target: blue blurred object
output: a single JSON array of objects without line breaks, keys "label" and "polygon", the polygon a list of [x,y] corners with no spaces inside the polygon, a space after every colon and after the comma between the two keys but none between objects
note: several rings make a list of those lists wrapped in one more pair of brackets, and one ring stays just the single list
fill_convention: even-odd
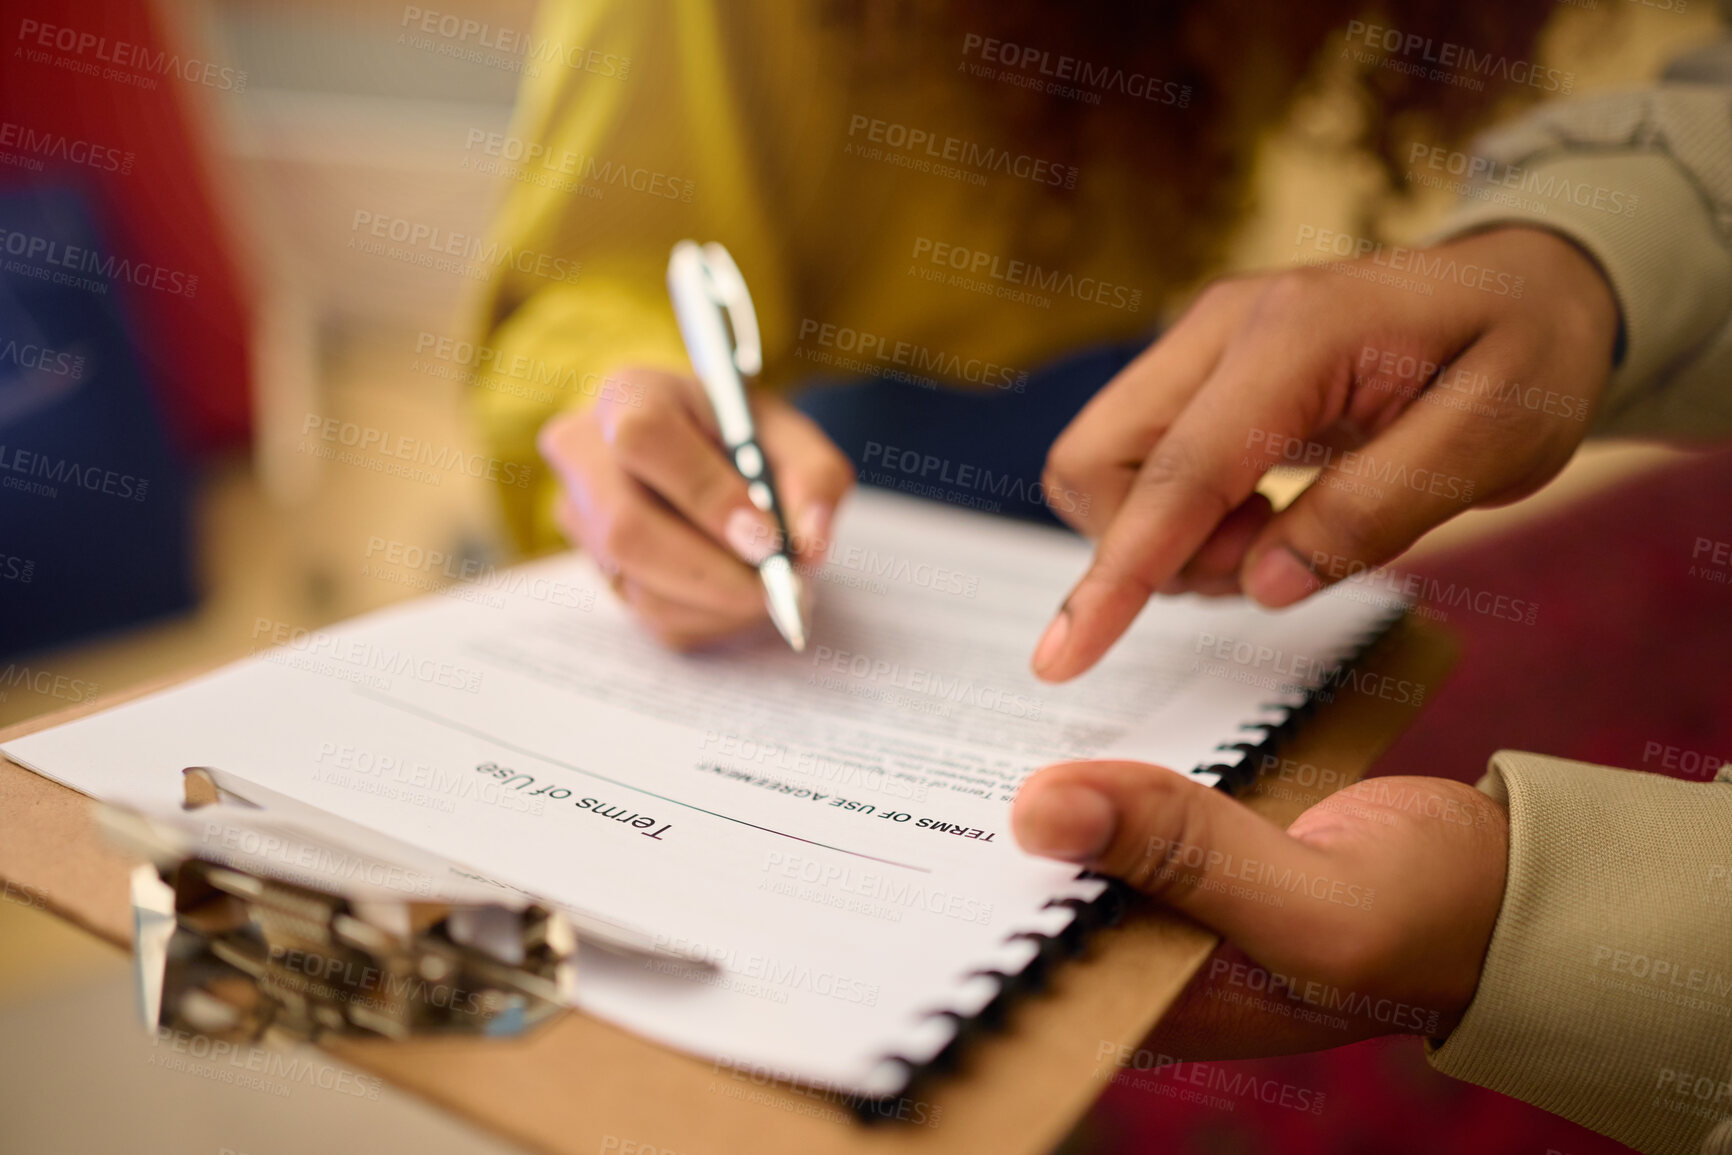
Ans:
[{"label": "blue blurred object", "polygon": [[195,603],[190,515],[183,470],[170,446],[127,329],[123,293],[153,291],[112,280],[114,258],[80,193],[68,186],[43,186],[0,193],[0,654],[9,655],[189,609]]},{"label": "blue blurred object", "polygon": [[1045,493],[1041,481],[1046,454],[1055,438],[1094,394],[1154,339],[1088,348],[1031,373],[1020,389],[927,389],[890,378],[810,383],[795,401],[849,457],[863,483],[1001,515],[1057,525],[1049,506],[1074,506],[1087,498],[1067,492]]}]

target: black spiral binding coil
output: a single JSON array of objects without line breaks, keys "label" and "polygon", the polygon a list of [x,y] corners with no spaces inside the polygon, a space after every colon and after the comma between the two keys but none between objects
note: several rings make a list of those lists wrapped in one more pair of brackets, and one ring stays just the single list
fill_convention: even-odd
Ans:
[{"label": "black spiral binding coil", "polygon": [[[951,1040],[930,1059],[919,1063],[898,1055],[886,1055],[884,1061],[901,1064],[909,1072],[900,1092],[886,1096],[852,1098],[851,1109],[861,1123],[884,1123],[916,1117],[922,1113],[915,1092],[930,1081],[955,1070],[964,1051],[980,1036],[1003,1029],[1011,1005],[1020,997],[1045,991],[1053,969],[1066,959],[1079,956],[1096,930],[1118,924],[1136,892],[1118,880],[1084,871],[1077,878],[1105,881],[1107,887],[1094,899],[1067,898],[1050,900],[1045,907],[1071,906],[1076,915],[1061,931],[1051,934],[1027,931],[1012,934],[1007,941],[1026,939],[1036,942],[1039,952],[1015,974],[992,970],[977,971],[967,977],[988,977],[998,982],[998,993],[977,1012],[968,1016],[949,1009],[928,1012],[927,1018],[950,1018],[957,1026]],[[1218,774],[1217,788],[1234,795],[1256,779],[1258,764],[1277,750],[1314,712],[1341,674],[1359,665],[1405,616],[1405,605],[1382,617],[1355,642],[1327,676],[1296,705],[1269,704],[1269,710],[1284,709],[1286,714],[1277,722],[1248,724],[1240,728],[1257,735],[1256,739],[1219,745],[1217,752],[1244,751],[1237,764],[1220,763],[1198,766],[1194,772]]]},{"label": "black spiral binding coil", "polygon": [[1260,735],[1257,739],[1223,744],[1216,747],[1217,752],[1243,751],[1243,757],[1235,764],[1222,763],[1199,767],[1198,771],[1219,775],[1216,787],[1234,795],[1248,786],[1257,778],[1259,764],[1264,764],[1315,712],[1319,704],[1331,699],[1336,680],[1362,663],[1371,652],[1386,639],[1405,616],[1405,605],[1396,607],[1379,619],[1357,639],[1328,675],[1309,691],[1303,701],[1291,707],[1283,707],[1278,703],[1266,704],[1267,709],[1285,709],[1285,714],[1278,722],[1241,724],[1240,730]]}]

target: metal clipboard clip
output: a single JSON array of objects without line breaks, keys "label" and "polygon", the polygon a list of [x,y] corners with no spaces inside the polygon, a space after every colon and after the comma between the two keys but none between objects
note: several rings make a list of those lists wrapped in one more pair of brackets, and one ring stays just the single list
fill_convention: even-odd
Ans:
[{"label": "metal clipboard clip", "polygon": [[308,1042],[327,1032],[402,1038],[423,1034],[519,1035],[574,1004],[578,945],[701,967],[683,956],[671,956],[642,931],[543,900],[444,858],[224,771],[200,767],[185,769],[183,808],[102,805],[97,824],[123,849],[150,861],[132,874],[136,976],[140,1011],[148,1027],[190,1030],[230,1041]]}]

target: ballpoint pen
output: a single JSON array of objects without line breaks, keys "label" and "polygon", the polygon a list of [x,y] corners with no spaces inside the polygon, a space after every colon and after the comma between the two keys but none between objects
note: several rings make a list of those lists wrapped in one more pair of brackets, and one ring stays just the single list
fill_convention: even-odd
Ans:
[{"label": "ballpoint pen", "polygon": [[790,538],[766,456],[758,446],[744,381],[760,372],[762,358],[757,319],[745,281],[727,250],[717,242],[702,245],[686,239],[673,246],[667,276],[670,295],[688,355],[716,417],[721,438],[734,468],[746,480],[750,501],[773,520],[778,536],[775,550],[757,564],[772,621],[794,651],[804,651],[808,626],[802,606],[800,578],[794,568]]}]

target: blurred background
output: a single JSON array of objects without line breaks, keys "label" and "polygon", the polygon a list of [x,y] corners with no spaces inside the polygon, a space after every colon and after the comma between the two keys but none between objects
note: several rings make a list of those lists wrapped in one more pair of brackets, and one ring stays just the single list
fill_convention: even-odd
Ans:
[{"label": "blurred background", "polygon": [[[406,6],[377,0],[104,1],[99,24],[112,36],[209,62],[194,81],[100,85],[6,47],[0,71],[0,230],[28,237],[46,221],[100,253],[121,252],[155,264],[147,282],[71,288],[0,276],[0,319],[63,355],[49,364],[0,363],[0,445],[56,446],[117,476],[115,492],[0,493],[0,726],[250,653],[260,620],[311,628],[425,592],[412,575],[371,561],[384,540],[480,562],[508,560],[490,493],[457,470],[428,481],[390,474],[376,455],[319,456],[305,426],[313,416],[473,450],[461,376],[427,350],[441,340],[466,338],[478,280],[365,251],[353,226],[359,212],[405,218],[449,233],[484,234],[507,180],[465,167],[470,133],[505,131],[518,84],[507,54],[460,60],[405,39]],[[1690,576],[1692,542],[1732,538],[1732,461],[1641,445],[1591,445],[1544,493],[1514,509],[1467,514],[1424,541],[1413,568],[1539,603],[1539,623],[1523,633],[1467,616],[1446,621],[1464,644],[1459,672],[1379,769],[1475,779],[1491,750],[1505,744],[1657,771],[1655,748],[1732,756],[1732,587]],[[133,1026],[124,958],[12,895],[0,919],[0,1151],[497,1151],[503,1146],[389,1090],[377,1104],[297,1086],[286,1096],[203,1082],[160,1067]],[[1531,1108],[1430,1072],[1415,1041],[1403,1040],[1240,1066],[1323,1095],[1324,1109],[1303,1114],[1254,1102],[1183,1105],[1130,1078],[1111,1088],[1066,1147],[1080,1151],[1365,1151],[1606,1152],[1624,1148]],[[1292,263],[1298,224],[1353,230],[1364,166],[1315,142],[1338,109],[1321,93],[1262,145],[1258,207],[1233,249],[1237,269]],[[1574,72],[1578,94],[1650,80],[1671,59],[1724,34],[1712,5],[1580,0],[1560,6],[1544,62]],[[0,2],[9,42],[24,22],[89,26],[95,5]],[[445,1],[439,11],[526,31],[534,20],[533,0]],[[54,590],[28,564],[40,556],[68,557],[75,525],[101,545]],[[1444,203],[1433,195],[1392,227],[1417,236]],[[90,145],[60,158],[24,129]],[[149,503],[124,496],[127,479],[150,479]]]}]

